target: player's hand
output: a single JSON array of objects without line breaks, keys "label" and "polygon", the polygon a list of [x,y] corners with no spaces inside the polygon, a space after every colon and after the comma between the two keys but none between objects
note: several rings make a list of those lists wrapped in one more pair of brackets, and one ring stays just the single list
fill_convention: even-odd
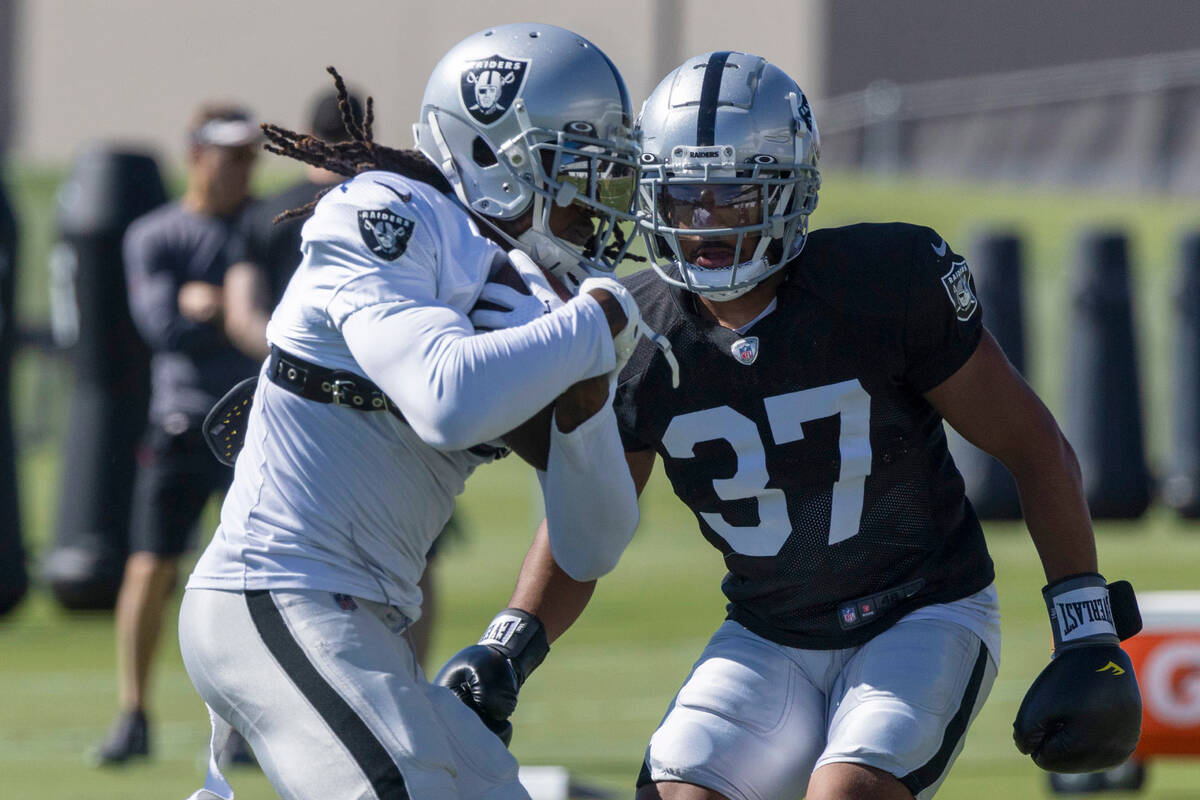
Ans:
[{"label": "player's hand", "polygon": [[469,313],[469,318],[477,331],[497,330],[526,324],[563,305],[562,290],[551,285],[549,277],[529,257],[519,250],[508,252],[508,260],[499,264],[488,278],[475,305]]},{"label": "player's hand", "polygon": [[478,714],[483,722],[508,745],[513,731],[508,719],[515,710],[520,687],[548,653],[549,647],[543,624],[536,616],[522,610],[509,608],[503,611],[494,618],[478,644],[463,649],[448,661],[435,677],[434,683],[451,689],[459,699]]},{"label": "player's hand", "polygon": [[1118,645],[1077,646],[1057,655],[1037,678],[1023,700],[1014,723],[1014,741],[1021,752],[1030,755],[1038,766],[1049,771],[1073,773],[1108,769],[1124,763],[1134,751],[1140,736],[1141,712],[1140,695],[1130,659]]},{"label": "player's hand", "polygon": [[475,712],[489,729],[496,733],[507,745],[511,739],[512,727],[508,720],[515,709],[520,686],[508,658],[498,651],[485,645],[473,645],[459,651],[443,666],[434,679],[435,684],[449,688],[460,700]]},{"label": "player's hand", "polygon": [[1118,644],[1120,638],[1127,638],[1141,627],[1131,588],[1124,582],[1122,590],[1111,595],[1101,575],[1091,574],[1071,577],[1051,584],[1043,590],[1050,612],[1056,647],[1052,662],[1038,676],[1024,698],[1014,722],[1014,741],[1021,752],[1030,755],[1038,766],[1049,771],[1071,773],[1096,771],[1116,767],[1131,756],[1141,735],[1141,698],[1131,661]]},{"label": "player's hand", "polygon": [[600,305],[607,317],[617,353],[617,371],[621,369],[632,354],[639,336],[638,327],[641,321],[640,310],[630,292],[617,279],[606,277],[592,277],[585,280],[580,287],[580,294],[590,294]]},{"label": "player's hand", "polygon": [[614,380],[633,354],[640,338],[647,338],[660,348],[672,371],[672,384],[677,389],[679,385],[679,366],[667,339],[650,328],[642,319],[639,307],[632,295],[619,281],[608,277],[590,277],[580,285],[580,294],[588,293],[595,297],[605,311],[613,338],[616,362],[613,374]]},{"label": "player's hand", "polygon": [[223,306],[223,287],[198,280],[184,282],[178,291],[177,302],[181,316],[195,322],[202,323],[215,322],[220,317]]}]

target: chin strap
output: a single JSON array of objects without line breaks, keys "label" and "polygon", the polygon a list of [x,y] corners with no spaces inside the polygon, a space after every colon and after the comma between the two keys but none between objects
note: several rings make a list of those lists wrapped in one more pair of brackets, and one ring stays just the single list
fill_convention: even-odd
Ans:
[{"label": "chin strap", "polygon": [[698,291],[696,292],[713,301],[720,302],[728,302],[744,295],[757,285],[757,283],[747,285],[737,289],[718,291]]},{"label": "chin strap", "polygon": [[[683,263],[677,262],[677,267],[687,289],[696,294],[717,302],[726,302],[737,298],[747,293],[766,277],[733,289],[721,289],[698,283],[695,279],[697,274],[714,273],[733,276],[733,268],[724,268],[718,271],[705,268],[687,262]],[[744,266],[753,266],[758,262],[747,262]]]}]

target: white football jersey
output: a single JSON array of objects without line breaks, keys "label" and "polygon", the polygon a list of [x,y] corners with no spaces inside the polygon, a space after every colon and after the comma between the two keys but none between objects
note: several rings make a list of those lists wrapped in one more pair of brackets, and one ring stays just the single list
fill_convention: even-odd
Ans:
[{"label": "white football jersey", "polygon": [[519,424],[577,380],[608,372],[616,363],[608,327],[598,303],[581,297],[525,326],[476,335],[466,315],[503,250],[481,235],[466,211],[431,187],[388,172],[366,172],[327,192],[303,229],[302,260],[268,326],[268,340],[286,352],[327,368],[348,370],[372,379],[401,408],[407,423],[386,412],[364,412],[303,399],[261,377],[218,529],[188,582],[189,589],[315,589],[341,592],[398,607],[413,620],[419,616],[420,594],[417,585],[429,547],[447,521],[466,478],[484,459],[463,448],[493,439]]}]

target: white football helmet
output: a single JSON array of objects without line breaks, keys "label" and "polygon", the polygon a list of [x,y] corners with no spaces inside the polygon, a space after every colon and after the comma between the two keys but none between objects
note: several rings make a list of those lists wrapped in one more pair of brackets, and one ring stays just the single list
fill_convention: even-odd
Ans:
[{"label": "white football helmet", "polygon": [[798,256],[806,240],[808,217],[816,208],[820,178],[818,170],[819,135],[806,97],[789,75],[760,57],[736,52],[714,52],[689,59],[663,79],[643,105],[638,121],[643,147],[640,182],[641,225],[654,268],[665,281],[718,301],[736,298]]},{"label": "white football helmet", "polygon": [[[417,147],[448,179],[460,200],[508,241],[565,281],[573,291],[588,275],[610,273],[625,254],[632,238],[616,227],[624,221],[633,232],[638,148],[632,125],[632,109],[623,79],[607,56],[591,42],[567,30],[544,24],[522,23],[495,27],[472,35],[451,49],[435,67],[425,89],[420,117],[413,129]],[[573,203],[588,209],[591,232],[576,222],[560,236],[551,231],[550,214],[555,205],[566,207]],[[532,228],[515,238],[502,231],[491,220],[514,220],[532,209]]]}]

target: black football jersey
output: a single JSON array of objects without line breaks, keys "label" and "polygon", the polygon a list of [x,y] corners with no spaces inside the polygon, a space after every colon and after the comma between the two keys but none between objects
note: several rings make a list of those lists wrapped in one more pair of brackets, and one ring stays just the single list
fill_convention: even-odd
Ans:
[{"label": "black football jersey", "polygon": [[674,490],[697,517],[702,534],[724,555],[728,573],[721,586],[729,601],[727,616],[772,641],[804,648],[842,648],[865,642],[916,607],[959,599],[986,587],[994,576],[978,519],[964,494],[964,483],[949,454],[941,417],[921,395],[955,373],[973,353],[982,335],[981,312],[966,263],[931,229],[903,224],[864,224],[812,232],[777,293],[777,307],[743,334],[719,326],[698,314],[696,298],[646,270],[625,278],[650,326],[668,338],[680,365],[681,386],[673,390],[668,366],[660,352],[644,339],[621,374],[614,407],[627,451],[656,450]]}]

